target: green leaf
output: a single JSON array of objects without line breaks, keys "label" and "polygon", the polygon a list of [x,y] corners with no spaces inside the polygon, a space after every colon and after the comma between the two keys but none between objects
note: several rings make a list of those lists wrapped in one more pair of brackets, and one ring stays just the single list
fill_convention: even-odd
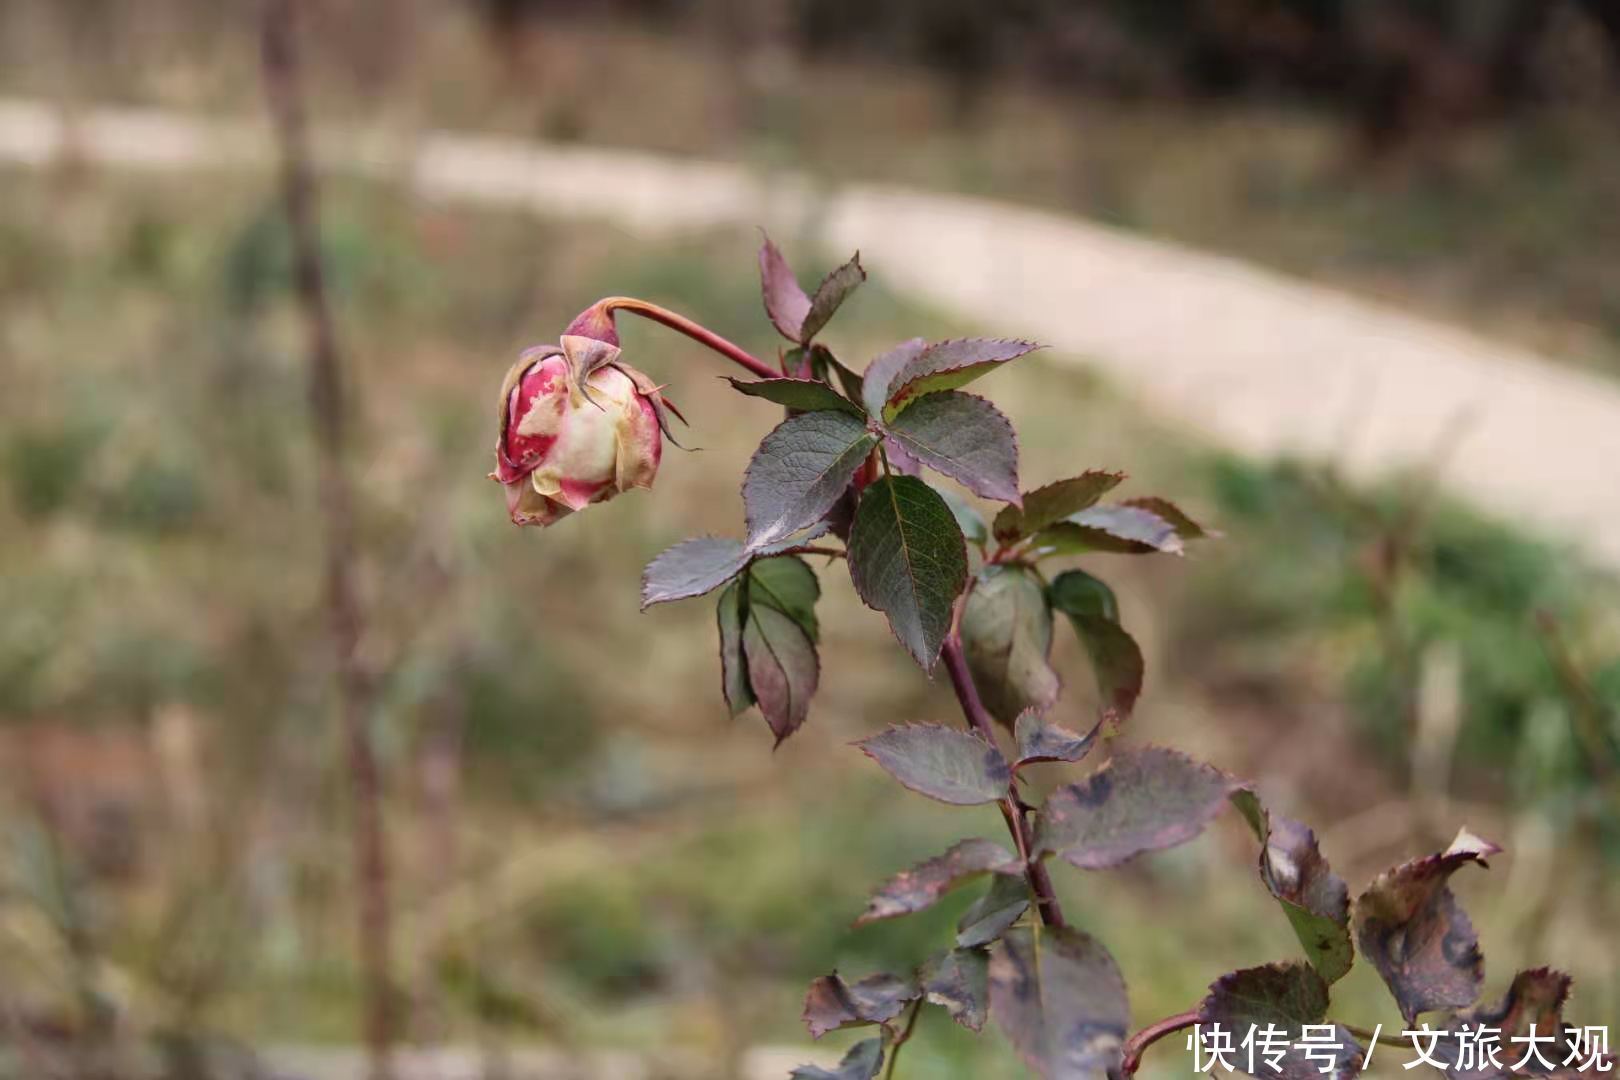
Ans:
[{"label": "green leaf", "polygon": [[1115,961],[1105,948],[1093,938],[1073,928],[1018,927],[1008,930],[992,953],[989,974],[991,1014],[1024,1061],[1046,1080],[1105,1080],[1119,1070],[1129,1017],[1126,987]]},{"label": "green leaf", "polygon": [[856,921],[856,926],[917,912],[932,906],[952,889],[986,874],[1022,874],[1023,868],[1019,859],[992,841],[976,838],[958,842],[944,853],[897,875],[874,893],[865,911]]},{"label": "green leaf", "polygon": [[1178,845],[1196,837],[1240,785],[1224,772],[1168,749],[1153,747],[1117,751],[1109,762],[1085,780],[1059,788],[1047,800],[1039,815],[1033,855],[1055,854],[1082,869],[1109,869],[1141,854]]},{"label": "green leaf", "polygon": [[819,661],[812,638],[795,619],[768,605],[751,603],[741,634],[749,684],[778,745],[801,726],[807,717],[810,702],[819,682]]},{"label": "green leaf", "polygon": [[1048,588],[1053,606],[1066,614],[1074,616],[1098,617],[1117,623],[1120,617],[1117,598],[1111,587],[1101,580],[1081,570],[1071,570],[1059,575]]},{"label": "green leaf", "polygon": [[983,946],[997,939],[1028,910],[1031,904],[1031,893],[1025,880],[1020,877],[998,875],[992,878],[989,889],[967,909],[958,921],[956,942],[961,948]]},{"label": "green leaf", "polygon": [[864,415],[859,406],[840,395],[827,384],[814,379],[786,378],[763,379],[747,381],[727,376],[727,381],[737,390],[746,395],[761,398],[800,412],[837,410],[858,418]]},{"label": "green leaf", "polygon": [[1050,721],[1040,713],[1031,710],[1021,713],[1016,720],[1014,733],[1018,749],[1018,757],[1012,767],[1015,773],[1025,766],[1037,763],[1064,762],[1077,762],[1084,759],[1101,728],[1097,727],[1085,735],[1081,735]]},{"label": "green leaf", "polygon": [[899,370],[887,389],[887,406],[883,413],[884,419],[890,419],[907,408],[909,404],[927,394],[959,388],[989,373],[1005,363],[1037,349],[1036,343],[1016,340],[967,338],[950,340],[929,346],[911,359]]},{"label": "green leaf", "polygon": [[742,571],[748,557],[741,542],[725,538],[703,537],[680,542],[656,556],[643,571],[641,610],[657,604],[706,594],[729,581]]},{"label": "green leaf", "polygon": [[972,543],[982,551],[989,539],[989,527],[983,515],[970,503],[954,492],[946,488],[936,487],[934,489],[946,503],[954,516],[966,540]]},{"label": "green leaf", "polygon": [[953,391],[927,394],[885,427],[889,439],[922,464],[957,481],[977,495],[1003,501],[1019,500],[1017,475],[1018,449],[1012,425],[992,404],[979,396]]},{"label": "green leaf", "polygon": [[863,376],[862,385],[862,400],[867,413],[872,417],[884,418],[890,385],[908,363],[926,350],[927,344],[923,338],[913,338],[896,346],[870,362]]},{"label": "green leaf", "polygon": [[1483,960],[1473,926],[1448,886],[1449,877],[1458,869],[1472,862],[1484,866],[1488,857],[1502,849],[1463,830],[1445,852],[1408,862],[1381,874],[1355,902],[1354,919],[1357,944],[1381,975],[1410,1025],[1422,1011],[1470,1006],[1479,995],[1483,980]]},{"label": "green leaf", "polygon": [[1088,574],[1074,579],[1070,574],[1084,574],[1079,571],[1069,571],[1055,579],[1047,592],[1054,606],[1068,617],[1089,656],[1098,686],[1101,720],[1110,728],[1116,730],[1129,718],[1140,695],[1145,678],[1145,663],[1136,642],[1116,621],[1095,612],[1111,607],[1112,593],[1100,595]]},{"label": "green leaf", "polygon": [[994,524],[994,533],[999,540],[1010,541],[1032,535],[1072,514],[1092,506],[1105,494],[1123,481],[1125,474],[1092,469],[1077,477],[1054,482],[1023,495],[1022,507],[1008,506],[997,515]]},{"label": "green leaf", "polygon": [[1030,568],[1010,564],[985,567],[963,606],[960,629],[963,652],[975,684],[987,709],[997,720],[1010,726],[1024,710],[1046,711],[1058,699],[1062,684],[1048,662],[1053,636],[1052,614],[1043,585]]},{"label": "green leaf", "polygon": [[998,801],[1009,793],[1010,771],[1000,751],[972,732],[939,726],[922,724],[895,727],[855,744],[908,789],[950,804],[971,805]]},{"label": "green leaf", "polygon": [[801,342],[801,330],[811,308],[811,301],[801,288],[782,254],[767,236],[763,242],[758,256],[764,304],[768,317],[782,335],[797,344]]},{"label": "green leaf", "polygon": [[1363,1056],[1352,1034],[1342,1027],[1334,1026],[1331,1044],[1321,1040],[1317,1052],[1328,1056],[1326,1062],[1308,1056],[1300,1044],[1306,1025],[1322,1025],[1329,1005],[1328,986],[1312,967],[1298,962],[1263,966],[1232,972],[1214,983],[1199,1008],[1199,1024],[1216,1025],[1231,1035],[1235,1045],[1252,1031],[1256,1032],[1253,1056],[1253,1066],[1250,1070],[1247,1047],[1232,1055],[1233,1064],[1261,1080],[1275,1076],[1285,1080],[1311,1080],[1327,1076],[1331,1080],[1349,1080],[1360,1073]]},{"label": "green leaf", "polygon": [[1348,972],[1353,964],[1354,952],[1349,927],[1349,897],[1346,883],[1333,872],[1321,854],[1313,831],[1299,822],[1270,812],[1251,791],[1239,790],[1231,798],[1253,828],[1262,845],[1259,861],[1260,878],[1281,906],[1314,969],[1330,985]]},{"label": "green leaf", "polygon": [[743,591],[739,584],[733,583],[721,594],[717,609],[723,694],[731,714],[734,718],[756,703],[748,678],[747,663],[743,648],[743,629],[745,614]]},{"label": "green leaf", "polygon": [[848,985],[836,973],[820,977],[811,983],[806,996],[802,1018],[813,1038],[819,1039],[827,1032],[844,1028],[885,1023],[897,1016],[907,1003],[920,996],[922,990],[915,981],[888,974],[878,974]]},{"label": "green leaf", "polygon": [[1183,554],[1185,544],[1174,525],[1149,510],[1127,504],[1111,504],[1088,508],[1041,531],[1036,538],[1036,545],[1052,554],[1062,555],[1095,552],[1130,554]]},{"label": "green leaf", "polygon": [[847,397],[854,402],[863,402],[863,377],[838,360],[831,352],[821,345],[813,345],[810,350],[816,362],[824,364],[835,376]]},{"label": "green leaf", "polygon": [[802,343],[808,343],[822,329],[851,293],[866,280],[866,273],[861,266],[858,251],[851,259],[828,274],[817,287],[798,333],[798,340]]},{"label": "green leaf", "polygon": [[987,950],[976,948],[958,948],[934,958],[925,965],[921,977],[927,1001],[944,1007],[955,1022],[975,1032],[981,1031],[987,1016],[989,956]]},{"label": "green leaf", "polygon": [[856,1043],[845,1055],[836,1069],[831,1071],[814,1065],[799,1066],[790,1075],[790,1080],[876,1080],[883,1063],[883,1038],[875,1037]]},{"label": "green leaf", "polygon": [[781,556],[756,560],[750,565],[748,601],[751,607],[768,606],[793,619],[803,629],[813,642],[819,640],[819,626],[814,607],[820,597],[819,581],[814,571],[803,559],[796,556]]},{"label": "green leaf", "polygon": [[838,411],[818,411],[791,416],[765,437],[745,472],[743,487],[749,547],[756,549],[782,539],[821,520],[838,499],[877,441],[859,419]]},{"label": "green leaf", "polygon": [[924,482],[911,476],[886,477],[868,486],[860,499],[848,544],[848,563],[854,587],[865,604],[886,614],[896,638],[927,671],[933,669],[951,621],[955,600],[966,585],[968,571],[965,544],[955,518],[942,498]]}]

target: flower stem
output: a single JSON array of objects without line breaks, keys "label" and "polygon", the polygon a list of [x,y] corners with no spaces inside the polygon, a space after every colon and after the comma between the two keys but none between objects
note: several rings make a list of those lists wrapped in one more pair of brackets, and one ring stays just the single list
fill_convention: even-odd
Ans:
[{"label": "flower stem", "polygon": [[1131,1036],[1124,1046],[1121,1070],[1124,1076],[1132,1076],[1138,1069],[1143,1054],[1148,1047],[1168,1036],[1198,1023],[1200,1014],[1196,1008],[1168,1017],[1146,1027]]},{"label": "flower stem", "polygon": [[894,1038],[890,1048],[888,1062],[884,1075],[885,1080],[894,1080],[900,1050],[912,1037],[924,999],[920,996],[912,1005],[906,1025]]},{"label": "flower stem", "polygon": [[566,333],[584,332],[587,336],[602,336],[602,330],[612,331],[612,314],[617,311],[626,311],[654,321],[685,335],[762,378],[780,378],[781,374],[737,345],[684,316],[652,303],[630,297],[614,296],[599,300],[578,317]]},{"label": "flower stem", "polygon": [[[1024,863],[1028,883],[1035,897],[1037,909],[1044,924],[1056,928],[1065,927],[1066,921],[1044,862],[1030,857],[1031,837],[1028,822],[1012,791],[1010,779],[1008,795],[1001,800],[1002,813]],[[983,704],[967,666],[958,629],[954,628],[942,647],[942,657],[953,687],[969,724],[992,745],[996,743],[992,718]]]}]

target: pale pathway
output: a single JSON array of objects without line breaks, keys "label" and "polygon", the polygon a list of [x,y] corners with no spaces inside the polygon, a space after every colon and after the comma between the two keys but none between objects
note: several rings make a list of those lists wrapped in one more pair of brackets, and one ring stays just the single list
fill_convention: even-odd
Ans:
[{"label": "pale pathway", "polygon": [[[631,233],[652,235],[724,224],[762,223],[837,253],[859,248],[867,265],[889,285],[947,309],[990,332],[1032,336],[1105,371],[1149,405],[1225,445],[1261,457],[1289,453],[1337,461],[1359,477],[1442,461],[1449,489],[1526,528],[1577,543],[1606,565],[1620,568],[1620,383],[1544,361],[1533,354],[1231,260],[1055,215],[982,200],[857,184],[822,190],[800,178],[634,152],[550,146],[493,137],[431,134],[408,141],[346,137],[326,145],[327,167],[406,184],[425,198],[524,209],[543,215],[602,218]],[[268,150],[259,125],[206,122],[168,113],[123,109],[91,110],[66,123],[58,111],[34,103],[0,101],[0,160],[44,167],[67,156],[101,166],[159,171],[262,167]]]}]

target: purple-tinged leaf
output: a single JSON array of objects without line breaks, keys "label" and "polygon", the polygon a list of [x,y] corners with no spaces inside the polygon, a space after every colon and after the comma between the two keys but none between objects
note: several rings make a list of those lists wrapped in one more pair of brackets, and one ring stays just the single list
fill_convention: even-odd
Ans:
[{"label": "purple-tinged leaf", "polygon": [[1014,734],[1019,754],[1011,769],[1016,773],[1025,766],[1038,763],[1065,762],[1078,762],[1085,758],[1100,731],[1100,725],[1083,736],[1051,721],[1040,713],[1031,710],[1021,713],[1016,719]]},{"label": "purple-tinged leaf", "polygon": [[747,600],[750,608],[771,607],[794,620],[815,643],[819,638],[819,626],[814,607],[820,597],[819,582],[813,569],[801,558],[789,555],[755,560],[749,567]]},{"label": "purple-tinged leaf", "polygon": [[1354,952],[1349,926],[1349,896],[1346,884],[1330,867],[1320,851],[1314,831],[1298,822],[1269,811],[1251,791],[1239,790],[1231,799],[1248,821],[1262,845],[1259,861],[1260,878],[1281,906],[1313,967],[1325,982],[1331,984],[1348,972],[1353,964]]},{"label": "purple-tinged leaf", "polygon": [[808,311],[802,322],[797,338],[803,343],[808,343],[822,329],[851,293],[866,280],[866,273],[861,266],[858,251],[851,259],[828,274],[820,283],[811,299]]},{"label": "purple-tinged leaf", "polygon": [[1470,863],[1486,865],[1486,859],[1502,849],[1463,830],[1445,852],[1408,862],[1380,875],[1354,903],[1354,922],[1358,947],[1379,971],[1409,1024],[1425,1010],[1467,1007],[1478,998],[1483,982],[1483,962],[1474,928],[1447,884],[1453,872]]},{"label": "purple-tinged leaf", "polygon": [[1174,503],[1160,497],[1140,497],[1121,501],[1122,505],[1142,509],[1154,514],[1171,525],[1179,537],[1185,541],[1209,538],[1220,534],[1208,531],[1183,511]]},{"label": "purple-tinged leaf", "polygon": [[1062,684],[1048,662],[1053,636],[1053,616],[1042,583],[1031,569],[1013,564],[985,567],[963,606],[960,628],[963,651],[975,685],[987,709],[999,722],[1010,726],[1024,710],[1046,711],[1058,698]]},{"label": "purple-tinged leaf", "polygon": [[883,1063],[883,1038],[875,1037],[856,1043],[845,1055],[836,1069],[830,1070],[814,1065],[799,1066],[791,1073],[789,1080],[876,1080]]},{"label": "purple-tinged leaf", "polygon": [[778,745],[801,726],[807,717],[810,702],[819,682],[819,662],[814,644],[805,629],[791,617],[769,606],[751,604],[741,633],[749,683]]},{"label": "purple-tinged leaf", "polygon": [[997,801],[1009,794],[1010,770],[1000,751],[972,732],[939,726],[919,724],[892,728],[856,744],[904,786],[919,793],[954,805],[972,805]]},{"label": "purple-tinged leaf", "polygon": [[994,533],[998,539],[1009,541],[1032,535],[1069,516],[1092,506],[1105,494],[1124,480],[1124,474],[1092,469],[1079,476],[1055,482],[1024,494],[1021,510],[1018,506],[1005,507],[994,520]]},{"label": "purple-tinged leaf", "polygon": [[812,379],[787,377],[746,381],[727,376],[727,381],[737,390],[745,395],[761,398],[800,412],[837,410],[858,418],[864,415],[858,405],[840,395],[824,382]]},{"label": "purple-tinged leaf", "polygon": [[882,445],[884,458],[890,473],[921,478],[923,472],[923,465],[905,446],[892,439],[884,438]]},{"label": "purple-tinged leaf", "polygon": [[1099,617],[1115,623],[1119,622],[1119,611],[1117,598],[1110,586],[1101,580],[1081,570],[1071,570],[1059,575],[1049,587],[1049,595],[1054,607],[1071,616]]},{"label": "purple-tinged leaf", "polygon": [[1069,571],[1055,579],[1047,592],[1055,608],[1068,617],[1089,656],[1099,691],[1100,718],[1109,729],[1116,730],[1129,718],[1140,695],[1145,678],[1145,661],[1133,638],[1113,619],[1097,612],[1111,607],[1112,592],[1101,593],[1094,587],[1101,583],[1080,571]]},{"label": "purple-tinged leaf", "polygon": [[1016,340],[967,338],[950,340],[930,345],[901,368],[888,387],[887,404],[882,415],[886,419],[896,416],[913,402],[930,393],[955,389],[972,382],[1007,362],[1040,348],[1035,343]]},{"label": "purple-tinged leaf", "polygon": [[680,542],[655,557],[643,571],[641,606],[643,610],[652,605],[706,594],[736,577],[746,565],[748,556],[740,542],[726,538],[704,537]]},{"label": "purple-tinged leaf", "polygon": [[870,362],[862,378],[862,401],[869,416],[883,418],[889,395],[889,388],[904,367],[927,349],[927,344],[923,338],[913,338],[898,345],[877,357]]},{"label": "purple-tinged leaf", "polygon": [[1072,928],[1019,927],[1008,930],[992,953],[989,968],[989,990],[992,1015],[1024,1061],[1045,1080],[1105,1080],[1119,1071],[1129,1017],[1126,987],[1114,959],[1097,940]]},{"label": "purple-tinged leaf", "polygon": [[787,419],[765,437],[746,470],[743,488],[749,548],[757,549],[783,539],[821,520],[836,502],[877,441],[860,420],[837,410],[798,414]]},{"label": "purple-tinged leaf", "polygon": [[743,630],[745,615],[742,588],[734,582],[720,596],[717,609],[723,693],[731,715],[737,716],[756,703],[748,678],[747,662],[743,647]]},{"label": "purple-tinged leaf", "polygon": [[865,911],[856,921],[857,926],[924,910],[937,902],[952,889],[986,874],[1022,874],[1023,868],[1019,859],[992,841],[977,838],[959,841],[944,853],[897,875],[880,888],[871,898]]},{"label": "purple-tinged leaf", "polygon": [[885,614],[896,637],[925,670],[933,669],[950,626],[955,602],[967,583],[968,572],[965,542],[953,514],[938,493],[916,477],[886,477],[867,486],[860,499],[848,543],[847,560],[854,588],[865,604]]},{"label": "purple-tinged leaf", "polygon": [[[1572,981],[1568,975],[1544,967],[1519,972],[1501,1000],[1455,1013],[1437,1025],[1450,1034],[1438,1042],[1435,1057],[1446,1064],[1446,1074],[1453,1080],[1504,1080],[1509,1077],[1532,1075],[1568,1080],[1594,1074],[1594,1067],[1579,1068],[1589,1055],[1575,1052],[1575,1028],[1565,1025],[1562,1014]],[[1484,1054],[1471,1055],[1472,1060],[1463,1060],[1460,1035],[1464,1032],[1473,1033],[1478,1047],[1485,1041],[1479,1037],[1490,1032],[1504,1052],[1501,1067],[1493,1067]],[[1538,1038],[1553,1035],[1555,1042],[1538,1047],[1542,1058],[1555,1068],[1547,1070],[1542,1061],[1530,1060],[1523,1071],[1516,1073],[1509,1068],[1528,1052],[1528,1038],[1533,1035]],[[1516,1039],[1526,1050],[1514,1045]]]},{"label": "purple-tinged leaf", "polygon": [[818,1039],[828,1032],[842,1028],[886,1023],[899,1015],[906,1004],[920,996],[922,990],[915,981],[888,974],[877,974],[848,985],[836,973],[813,980],[808,989],[802,1017],[812,1037]]},{"label": "purple-tinged leaf", "polygon": [[1328,987],[1316,970],[1302,962],[1248,968],[1231,973],[1212,984],[1199,1009],[1199,1024],[1218,1025],[1236,1041],[1252,1031],[1255,1039],[1252,1070],[1246,1050],[1234,1056],[1234,1064],[1262,1080],[1275,1077],[1281,1080],[1350,1080],[1361,1072],[1363,1053],[1350,1032],[1335,1024],[1331,1041],[1315,1040],[1317,1057],[1308,1057],[1302,1041],[1307,1025],[1323,1025],[1329,1003]]},{"label": "purple-tinged leaf", "polygon": [[1027,911],[1031,904],[1031,893],[1026,881],[1020,877],[998,875],[992,878],[989,889],[964,912],[957,924],[956,945],[965,948],[984,946],[996,940]]},{"label": "purple-tinged leaf", "polygon": [[1033,855],[1055,854],[1083,870],[1112,868],[1140,854],[1172,847],[1195,838],[1241,785],[1226,773],[1172,750],[1150,747],[1117,751],[1108,763],[1084,780],[1058,789],[1048,798],[1039,815]]},{"label": "purple-tinged leaf", "polygon": [[896,445],[924,465],[958,482],[979,496],[1016,503],[1020,498],[1017,477],[1018,449],[1012,426],[991,403],[980,397],[954,390],[927,394],[885,427],[890,445]]},{"label": "purple-tinged leaf", "polygon": [[813,345],[810,350],[814,362],[825,366],[837,380],[844,393],[852,402],[863,402],[863,377],[839,361],[825,346]]},{"label": "purple-tinged leaf", "polygon": [[782,335],[796,344],[800,343],[802,326],[811,309],[811,300],[803,291],[779,249],[766,236],[759,253],[759,264],[764,304],[769,319]]},{"label": "purple-tinged leaf", "polygon": [[920,977],[927,1001],[944,1007],[957,1023],[975,1032],[981,1031],[987,1017],[989,956],[987,950],[975,948],[958,948],[934,958],[925,965]]},{"label": "purple-tinged leaf", "polygon": [[1130,554],[1183,554],[1185,545],[1174,525],[1149,510],[1124,504],[1104,504],[1081,511],[1041,531],[1035,538],[1035,546],[1050,554],[1064,555],[1096,552]]}]

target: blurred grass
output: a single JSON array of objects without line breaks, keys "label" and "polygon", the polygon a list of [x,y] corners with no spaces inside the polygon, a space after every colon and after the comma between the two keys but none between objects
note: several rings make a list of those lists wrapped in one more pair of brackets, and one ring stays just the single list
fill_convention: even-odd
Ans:
[{"label": "blurred grass", "polygon": [[[763,355],[778,348],[760,314],[748,232],[719,231],[648,248],[609,229],[445,213],[373,187],[329,189],[327,242],[357,405],[367,657],[383,688],[375,723],[388,757],[402,916],[400,950],[415,1037],[689,1049],[720,1063],[757,1041],[798,1041],[802,986],[833,963],[851,975],[914,963],[942,941],[969,894],[915,919],[850,931],[870,887],[968,831],[997,836],[995,815],[942,808],[892,786],[846,743],[893,720],[953,719],[953,699],[921,678],[831,567],[823,572],[826,682],[808,727],[774,754],[758,718],[725,722],[705,602],[636,613],[636,575],[649,556],[685,535],[740,530],[736,475],[775,412],[729,393],[708,356],[657,328],[624,326],[629,358],[669,385],[702,452],[668,454],[656,494],[629,496],[546,532],[512,529],[487,471],[493,391],[509,359],[601,294],[631,292],[690,312]],[[349,1040],[354,1029],[341,790],[318,650],[318,553],[296,321],[287,298],[286,253],[266,187],[215,181],[146,185],[85,175],[9,176],[0,215],[0,463],[0,754],[14,811],[0,912],[0,959],[31,1009],[69,1018],[103,995],[146,1030],[197,1030],[256,1040]],[[1510,843],[1492,879],[1461,883],[1498,981],[1527,958],[1574,969],[1588,1019],[1617,1006],[1612,869],[1508,780],[1528,725],[1555,697],[1523,618],[1542,605],[1568,614],[1583,651],[1616,655],[1600,613],[1613,595],[1559,551],[1450,510],[1425,527],[1408,619],[1425,639],[1463,642],[1471,739],[1484,753],[1444,813],[1416,805],[1398,763],[1409,736],[1354,698],[1362,663],[1378,664],[1355,575],[1390,494],[1322,493],[1294,473],[1216,459],[1062,358],[1041,355],[985,386],[1020,427],[1028,485],[1091,467],[1128,467],[1132,493],[1163,492],[1229,535],[1185,562],[1099,558],[1150,658],[1150,691],[1134,730],[1260,779],[1296,816],[1325,824],[1326,851],[1353,885],[1467,822]],[[1222,971],[1294,954],[1289,931],[1252,874],[1253,841],[1231,820],[1197,843],[1106,876],[1057,870],[1072,916],[1107,940],[1130,978],[1137,1022],[1184,1009]],[[899,338],[967,330],[872,283],[851,304],[828,341],[856,364]],[[931,1018],[908,1069],[945,1079],[1020,1076],[994,1034],[980,1043]],[[1365,969],[1341,993],[1343,1018],[1371,1024],[1393,1012]],[[1079,716],[1091,692],[1077,648],[1065,639],[1057,655]],[[88,854],[106,842],[130,848],[131,873],[96,873]],[[29,824],[45,797],[58,800],[54,843]],[[36,745],[56,729],[74,734],[64,759]],[[434,766],[447,753],[463,767],[448,788]],[[133,819],[108,833],[107,811],[122,805]],[[779,237],[809,274],[815,258]],[[1541,793],[1575,790],[1561,773]]]}]

